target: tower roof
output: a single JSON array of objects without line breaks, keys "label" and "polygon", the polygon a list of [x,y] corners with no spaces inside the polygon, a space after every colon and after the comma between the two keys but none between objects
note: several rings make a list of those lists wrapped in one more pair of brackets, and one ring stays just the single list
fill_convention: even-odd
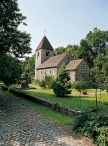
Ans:
[{"label": "tower roof", "polygon": [[53,48],[48,40],[46,36],[43,37],[43,38],[36,49],[37,50],[42,49],[53,50]]}]

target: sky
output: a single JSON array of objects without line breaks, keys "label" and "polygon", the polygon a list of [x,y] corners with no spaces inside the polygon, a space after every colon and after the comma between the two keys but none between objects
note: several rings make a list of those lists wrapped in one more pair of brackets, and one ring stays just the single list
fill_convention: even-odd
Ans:
[{"label": "sky", "polygon": [[93,31],[93,29],[97,27],[99,29],[103,31],[104,31],[108,30],[108,0],[18,0],[18,6],[22,14],[28,18],[23,22],[27,23],[27,26],[20,25],[18,30],[25,31],[31,35],[31,42],[32,54],[29,55],[33,55],[38,45],[44,36],[45,35],[48,39],[54,49],[62,46],[65,47],[70,44],[72,45],[74,44],[79,45],[81,39],[84,39],[89,31]]}]

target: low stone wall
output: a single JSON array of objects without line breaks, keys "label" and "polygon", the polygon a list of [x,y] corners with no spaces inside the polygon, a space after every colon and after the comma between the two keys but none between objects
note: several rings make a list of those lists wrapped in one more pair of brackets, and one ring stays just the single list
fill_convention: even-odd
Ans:
[{"label": "low stone wall", "polygon": [[66,115],[72,116],[77,115],[82,112],[79,110],[77,110],[73,108],[63,104],[59,103],[57,103],[48,99],[46,99],[35,96],[25,93],[17,89],[9,88],[8,90],[8,87],[2,86],[1,87],[2,89],[6,91],[7,90],[12,93],[16,95],[24,98],[33,102],[41,104],[45,106],[47,106],[51,108],[55,111],[62,113]]}]

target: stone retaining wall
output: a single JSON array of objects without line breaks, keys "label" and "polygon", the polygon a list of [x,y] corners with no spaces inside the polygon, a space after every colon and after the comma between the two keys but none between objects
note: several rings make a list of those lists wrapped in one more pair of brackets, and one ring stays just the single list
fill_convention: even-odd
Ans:
[{"label": "stone retaining wall", "polygon": [[47,106],[51,108],[55,111],[65,114],[71,116],[77,115],[82,112],[79,110],[77,110],[73,108],[63,104],[52,101],[51,100],[42,98],[28,94],[21,91],[17,89],[10,88],[8,89],[8,87],[2,86],[1,87],[2,89],[6,91],[7,90],[10,90],[8,91],[16,95],[24,98],[33,102],[41,104]]}]

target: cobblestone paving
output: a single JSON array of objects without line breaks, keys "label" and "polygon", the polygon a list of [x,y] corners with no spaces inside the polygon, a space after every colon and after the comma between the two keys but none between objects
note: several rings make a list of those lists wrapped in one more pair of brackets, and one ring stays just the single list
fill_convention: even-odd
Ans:
[{"label": "cobblestone paving", "polygon": [[31,109],[11,98],[5,95],[0,92],[0,146],[80,146],[74,138],[65,131],[63,130],[62,126],[59,125],[54,123],[50,120],[46,118],[37,112]]}]

